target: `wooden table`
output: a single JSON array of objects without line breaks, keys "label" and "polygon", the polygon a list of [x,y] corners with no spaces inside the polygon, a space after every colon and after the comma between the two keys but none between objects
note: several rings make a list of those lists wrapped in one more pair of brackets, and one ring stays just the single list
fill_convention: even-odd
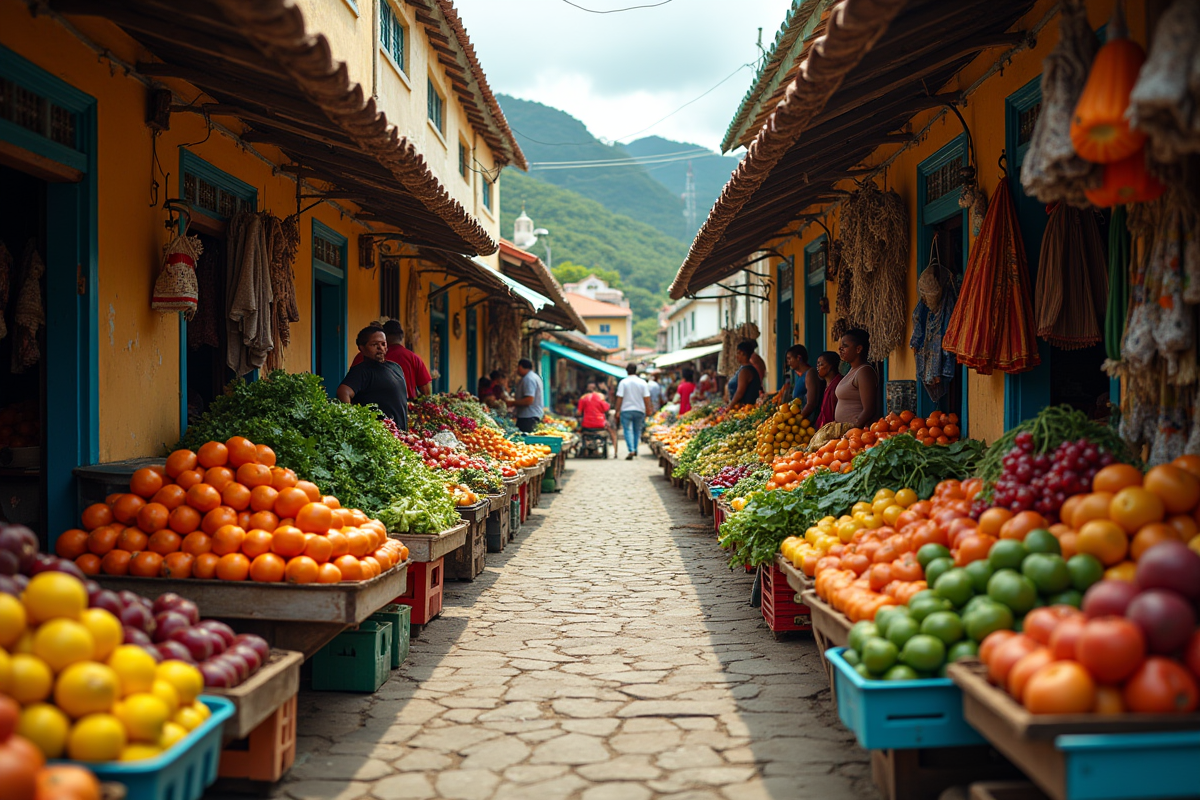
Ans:
[{"label": "wooden table", "polygon": [[389,533],[389,538],[397,539],[409,548],[409,559],[418,562],[433,562],[463,546],[466,540],[470,524],[465,521],[445,531],[435,534],[424,535],[418,534],[403,534]]},{"label": "wooden table", "polygon": [[822,661],[830,683],[832,699],[836,702],[836,694],[833,664],[823,657],[824,652],[830,648],[846,646],[852,622],[842,612],[838,611],[821,599],[814,590],[806,590],[801,593],[801,600],[810,610],[814,639],[822,655]]},{"label": "wooden table", "polygon": [[801,570],[793,566],[792,562],[787,559],[780,553],[777,557],[776,562],[785,575],[789,585],[796,594],[802,594],[809,591],[814,590],[815,586],[814,580],[805,575]]},{"label": "wooden table", "polygon": [[372,580],[331,584],[307,584],[240,582],[213,580],[151,578],[97,575],[93,577],[102,587],[116,591],[129,590],[151,599],[167,593],[175,593],[196,603],[204,617],[224,620],[237,631],[259,634],[276,648],[300,651],[308,658],[348,627],[359,624],[405,591],[409,561],[405,561]]},{"label": "wooden table", "polygon": [[486,535],[487,519],[492,510],[492,497],[485,497],[480,502],[470,506],[460,506],[458,510],[467,527],[467,532],[462,546],[447,555],[445,565],[447,579],[471,581],[483,571],[486,551]]},{"label": "wooden table", "polygon": [[234,715],[224,723],[223,735],[226,742],[242,739],[247,736],[299,690],[300,668],[305,656],[299,652],[273,649],[267,662],[243,683],[230,689],[205,688],[205,694],[218,695],[233,702],[235,709]]}]

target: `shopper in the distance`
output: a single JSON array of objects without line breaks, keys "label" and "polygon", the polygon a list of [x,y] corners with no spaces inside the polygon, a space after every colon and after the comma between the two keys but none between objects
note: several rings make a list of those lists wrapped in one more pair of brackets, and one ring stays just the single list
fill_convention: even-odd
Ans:
[{"label": "shopper in the distance", "polygon": [[628,451],[626,460],[632,460],[638,453],[638,447],[647,416],[652,415],[650,392],[647,383],[638,376],[636,365],[631,364],[627,366],[627,376],[618,385],[617,392],[616,409],[619,415]]}]

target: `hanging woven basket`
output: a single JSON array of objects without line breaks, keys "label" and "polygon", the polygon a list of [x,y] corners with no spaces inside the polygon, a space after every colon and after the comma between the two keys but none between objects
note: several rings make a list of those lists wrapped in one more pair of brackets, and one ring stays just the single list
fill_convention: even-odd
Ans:
[{"label": "hanging woven basket", "polygon": [[196,275],[196,262],[203,249],[200,239],[183,234],[175,237],[164,249],[164,266],[155,282],[151,306],[162,313],[179,312],[188,320],[193,319],[198,303],[198,285]]}]

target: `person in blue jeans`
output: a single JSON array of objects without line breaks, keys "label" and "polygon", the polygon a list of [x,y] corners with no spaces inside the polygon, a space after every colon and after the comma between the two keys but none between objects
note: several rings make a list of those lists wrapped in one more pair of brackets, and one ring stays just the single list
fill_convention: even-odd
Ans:
[{"label": "person in blue jeans", "polygon": [[631,460],[636,456],[646,417],[652,413],[649,385],[637,375],[637,366],[630,363],[627,367],[627,376],[617,385],[616,410],[619,415],[628,451],[626,460]]}]

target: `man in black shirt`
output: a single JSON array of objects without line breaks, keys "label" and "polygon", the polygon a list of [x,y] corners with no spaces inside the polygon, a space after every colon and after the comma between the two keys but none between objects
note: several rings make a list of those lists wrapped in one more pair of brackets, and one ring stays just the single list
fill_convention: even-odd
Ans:
[{"label": "man in black shirt", "polygon": [[368,326],[359,332],[355,340],[364,361],[351,367],[336,392],[338,400],[346,404],[373,405],[378,407],[382,415],[392,419],[400,429],[407,430],[407,389],[403,370],[398,364],[386,360],[388,345],[385,331],[379,326]]}]

